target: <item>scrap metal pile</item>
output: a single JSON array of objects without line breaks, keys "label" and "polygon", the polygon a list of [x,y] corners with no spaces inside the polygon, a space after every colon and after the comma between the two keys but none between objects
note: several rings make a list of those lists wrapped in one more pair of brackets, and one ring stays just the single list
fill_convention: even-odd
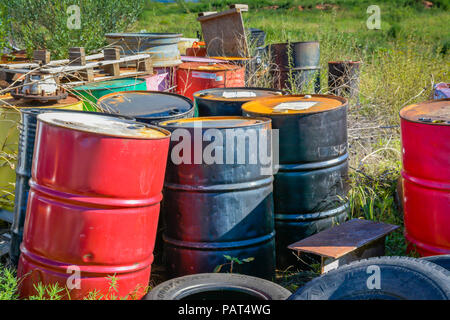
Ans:
[{"label": "scrap metal pile", "polygon": [[[70,48],[67,60],[52,61],[47,50],[36,50],[32,61],[0,65],[0,71],[10,84],[9,92],[0,97],[0,141],[2,146],[0,164],[0,216],[9,226],[0,233],[0,253],[17,266],[20,297],[26,298],[35,294],[37,282],[67,286],[65,298],[82,299],[95,291],[108,298],[111,275],[117,278],[117,295],[130,299],[255,299],[259,300],[310,299],[450,299],[450,99],[442,99],[408,106],[401,110],[403,204],[408,251],[427,258],[385,257],[385,240],[399,226],[358,219],[349,220],[349,199],[347,112],[350,104],[358,104],[360,61],[333,61],[328,64],[328,94],[320,94],[320,45],[316,40],[265,45],[264,31],[244,28],[242,13],[248,11],[247,5],[233,5],[224,12],[207,12],[199,15],[204,42],[171,33],[139,33],[107,34],[108,47],[93,55],[86,55],[83,48]],[[319,264],[322,275],[302,286],[294,294],[274,283],[276,270],[305,269],[311,264]],[[264,88],[250,86],[255,68],[266,70],[271,76],[271,86]],[[164,271],[164,282],[146,294],[152,268]],[[70,283],[74,271],[79,273],[79,286]],[[289,94],[293,88],[299,91],[312,90],[311,94]]]}]

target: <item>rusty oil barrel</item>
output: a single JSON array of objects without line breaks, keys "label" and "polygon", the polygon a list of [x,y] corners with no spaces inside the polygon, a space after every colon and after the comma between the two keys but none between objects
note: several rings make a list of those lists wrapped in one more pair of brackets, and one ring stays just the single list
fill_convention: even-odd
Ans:
[{"label": "rusty oil barrel", "polygon": [[[23,234],[23,230],[26,214],[29,190],[30,188],[28,183],[31,178],[31,172],[35,141],[37,121],[37,116],[42,113],[51,112],[57,112],[88,113],[100,115],[100,113],[51,108],[29,108],[20,110],[21,116],[21,121],[19,125],[20,131],[17,157],[15,193],[14,212],[13,221],[11,225],[11,239],[9,255],[13,264],[17,267],[18,261],[20,254],[20,245],[22,241]],[[106,115],[112,117],[119,117],[115,115]],[[135,120],[135,119],[127,117],[128,120]],[[126,119],[123,116],[119,118]]]},{"label": "rusty oil barrel", "polygon": [[450,254],[450,99],[443,99],[416,104],[405,107],[400,111],[403,167],[402,171],[404,220],[405,224],[405,236],[408,243],[408,252],[413,250],[423,256]]},{"label": "rusty oil barrel", "polygon": [[[41,281],[44,285],[57,283],[68,288],[71,299],[81,299],[95,290],[109,297],[111,282],[107,277],[115,275],[117,281],[115,294],[120,297],[141,298],[149,280],[164,177],[170,133],[165,130],[136,122],[99,115],[76,113],[55,113],[39,114],[38,120],[28,203],[18,274],[21,279],[19,291],[21,297],[28,297],[36,292],[34,285]],[[79,287],[70,279],[79,271]]]},{"label": "rusty oil barrel", "polygon": [[196,92],[194,95],[194,103],[200,117],[205,116],[241,116],[242,114],[241,106],[245,103],[263,97],[278,96],[282,94],[282,91],[274,89],[243,87],[237,88],[220,88],[208,89]]},{"label": "rusty oil barrel", "polygon": [[112,93],[102,97],[98,101],[98,105],[103,112],[112,113],[133,117],[138,121],[156,125],[159,121],[193,117],[194,115],[194,106],[190,99],[180,95],[171,93],[154,91],[127,91],[123,92]]},{"label": "rusty oil barrel", "polygon": [[286,248],[290,244],[326,229],[345,220],[348,213],[348,204],[345,199],[348,191],[347,115],[347,100],[338,96],[316,95],[294,95],[259,99],[242,105],[243,114],[250,117],[259,116],[267,117],[272,119],[272,129],[279,129],[279,163],[274,182],[274,203],[277,255],[277,268],[285,268],[296,263],[296,259],[292,252]]},{"label": "rusty oil barrel", "polygon": [[[275,252],[272,186],[273,180],[271,159],[265,164],[257,155],[259,151],[271,155],[271,139],[264,139],[265,133],[271,138],[270,120],[266,118],[226,117],[202,117],[161,122],[160,126],[172,132],[173,138],[170,145],[169,157],[164,187],[164,199],[162,207],[162,217],[165,223],[164,242],[164,250],[166,269],[169,277],[216,271],[249,274],[268,279],[273,277],[275,269]],[[223,157],[212,162],[204,158],[197,159],[211,150],[211,141],[212,137],[216,147],[214,152],[217,157]],[[175,156],[179,154],[179,140],[182,136],[184,146],[182,162]],[[232,266],[230,259],[239,259],[242,264],[235,261]],[[187,152],[187,148],[192,151],[197,147],[197,152]]]}]

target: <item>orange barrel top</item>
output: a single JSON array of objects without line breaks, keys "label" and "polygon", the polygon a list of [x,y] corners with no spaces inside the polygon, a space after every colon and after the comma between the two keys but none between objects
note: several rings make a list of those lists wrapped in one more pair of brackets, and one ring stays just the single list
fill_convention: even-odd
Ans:
[{"label": "orange barrel top", "polygon": [[408,251],[414,250],[424,256],[444,254],[450,254],[450,121],[450,99],[423,102],[407,106],[400,111],[401,123],[402,157],[403,167],[402,171],[404,216],[405,226],[405,235],[409,244]]},{"label": "orange barrel top", "polygon": [[162,129],[144,124],[108,116],[68,112],[62,113],[55,112],[39,114],[38,121],[28,203],[18,271],[18,276],[23,277],[19,291],[23,298],[35,293],[34,285],[39,281],[48,284],[59,283],[62,287],[66,286],[75,266],[80,273],[80,287],[68,287],[71,299],[81,299],[94,290],[107,294],[110,284],[107,277],[115,275],[118,282],[118,296],[125,297],[135,291],[135,298],[141,297],[149,280],[163,184],[168,151],[170,133]]}]

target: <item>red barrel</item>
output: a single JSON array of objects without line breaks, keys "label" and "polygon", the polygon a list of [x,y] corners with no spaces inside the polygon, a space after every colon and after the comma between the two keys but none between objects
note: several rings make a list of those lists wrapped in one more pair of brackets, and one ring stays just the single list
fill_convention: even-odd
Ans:
[{"label": "red barrel", "polygon": [[[28,204],[18,274],[22,278],[19,290],[21,297],[27,297],[36,293],[32,286],[40,281],[45,284],[57,283],[69,289],[70,299],[81,299],[95,290],[109,298],[114,294],[120,297],[141,298],[149,281],[164,177],[170,136],[168,131],[130,121],[112,117],[88,114],[60,113],[43,113],[38,116],[38,121]],[[118,292],[110,288],[110,281],[107,277],[116,274]],[[78,289],[76,285],[77,269],[81,278]]]},{"label": "red barrel", "polygon": [[450,254],[450,98],[445,100],[431,101],[405,107],[400,111],[401,123],[403,171],[402,169],[405,235],[409,245],[408,252],[414,249],[423,256]]},{"label": "red barrel", "polygon": [[178,66],[176,77],[177,88],[176,92],[193,100],[193,94],[198,91],[213,88],[238,87],[245,87],[245,67],[226,63],[214,63],[192,62],[186,62]]}]

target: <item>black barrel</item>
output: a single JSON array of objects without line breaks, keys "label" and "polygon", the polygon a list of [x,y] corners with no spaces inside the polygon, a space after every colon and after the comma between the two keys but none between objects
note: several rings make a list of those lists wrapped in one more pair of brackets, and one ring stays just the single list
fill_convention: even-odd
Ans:
[{"label": "black barrel", "polygon": [[286,247],[291,244],[330,227],[334,224],[345,221],[348,213],[348,203],[347,199],[348,185],[347,121],[347,100],[341,97],[321,95],[315,95],[309,96],[300,95],[258,99],[243,105],[243,114],[249,116],[262,116],[272,118],[272,129],[279,129],[279,164],[274,183],[274,197],[277,252],[277,268],[285,268],[296,263],[296,257]]},{"label": "black barrel", "polygon": [[[37,122],[37,116],[42,113],[49,112],[69,112],[76,113],[78,112],[99,114],[95,112],[79,111],[56,108],[26,108],[20,109],[21,115],[20,131],[18,149],[18,156],[16,171],[16,181],[15,198],[13,222],[11,226],[11,233],[10,256],[12,263],[17,266],[20,253],[20,245],[22,241],[24,224],[26,215],[28,197],[28,193],[30,188],[28,182],[31,177],[31,172],[34,149],[35,138]],[[131,117],[122,117],[131,120],[135,119]]]},{"label": "black barrel", "polygon": [[245,103],[258,98],[274,96],[278,96],[282,94],[282,91],[274,89],[241,87],[237,88],[216,88],[199,91],[194,94],[194,103],[199,116],[241,116],[242,114],[241,106]]},{"label": "black barrel", "polygon": [[259,47],[263,47],[265,45],[266,35],[264,31],[256,28],[248,28],[248,43],[251,48],[255,47],[255,48]]},{"label": "black barrel", "polygon": [[338,61],[336,62],[328,62],[328,82],[329,92],[334,95],[344,96],[351,98],[357,97],[357,103],[359,103],[358,95],[359,93],[359,87],[360,61]]},{"label": "black barrel", "polygon": [[102,97],[98,100],[98,106],[106,113],[113,113],[136,118],[137,121],[157,125],[159,121],[184,118],[188,118],[194,116],[194,109],[192,101],[188,98],[177,94],[164,92],[152,91],[124,91],[109,94]]},{"label": "black barrel", "polygon": [[[167,273],[171,277],[217,271],[239,273],[270,279],[274,276],[275,266],[275,239],[273,209],[273,179],[271,157],[269,162],[262,161],[258,154],[267,150],[267,154],[271,155],[270,120],[266,118],[226,117],[202,117],[161,122],[160,126],[172,132],[164,189],[164,198],[161,211],[165,226],[164,239],[164,253]],[[191,138],[186,141],[182,138],[184,144],[193,151],[197,142],[201,154],[209,149],[210,141],[202,141],[207,135],[213,133],[216,146],[213,154],[223,156],[223,161],[218,160],[213,163],[206,159],[195,160],[194,152],[181,151],[188,159],[180,163],[174,158],[174,154],[179,154],[179,136],[188,134]],[[268,139],[264,139],[264,134],[268,134]]]},{"label": "black barrel", "polygon": [[318,41],[310,41],[306,42],[294,42],[271,44],[267,47],[272,63],[271,73],[273,80],[273,84],[275,88],[301,91],[310,83],[314,81],[314,92],[320,92],[320,46]]}]

